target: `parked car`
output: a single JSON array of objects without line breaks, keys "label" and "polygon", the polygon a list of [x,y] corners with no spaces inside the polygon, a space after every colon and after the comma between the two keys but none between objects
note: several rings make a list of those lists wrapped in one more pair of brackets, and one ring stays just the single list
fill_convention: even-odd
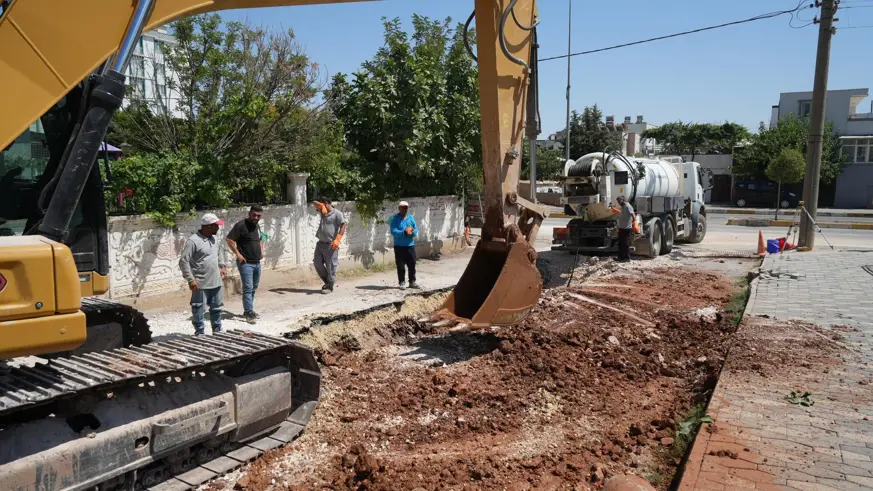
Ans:
[{"label": "parked car", "polygon": [[[775,206],[778,184],[769,181],[755,180],[739,180],[734,183],[732,190],[731,200],[737,207],[756,206],[765,206],[768,208]],[[791,208],[796,207],[800,199],[799,196],[789,190],[783,185],[779,206],[781,208]]]}]

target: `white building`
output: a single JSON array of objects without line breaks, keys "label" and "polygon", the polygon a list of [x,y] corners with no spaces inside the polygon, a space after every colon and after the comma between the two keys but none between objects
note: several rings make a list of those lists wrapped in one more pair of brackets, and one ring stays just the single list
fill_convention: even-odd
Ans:
[{"label": "white building", "polygon": [[[825,99],[825,120],[833,123],[835,132],[839,134],[842,142],[841,152],[848,164],[836,181],[834,208],[873,208],[873,100],[868,101],[869,88],[843,90],[828,90]],[[779,119],[789,114],[802,118],[811,116],[812,92],[789,92],[780,94],[779,104],[772,106],[770,126],[776,125]]]},{"label": "white building", "polygon": [[169,47],[177,43],[176,39],[171,35],[166,27],[164,26],[144,33],[136,44],[125,74],[130,88],[125,100],[125,106],[135,99],[150,103],[157,111],[164,107],[176,117],[182,117],[182,113],[178,110],[177,105],[179,98],[179,93],[168,86],[171,80],[178,84],[178,75],[172,72],[166,63],[164,53],[168,52]]}]

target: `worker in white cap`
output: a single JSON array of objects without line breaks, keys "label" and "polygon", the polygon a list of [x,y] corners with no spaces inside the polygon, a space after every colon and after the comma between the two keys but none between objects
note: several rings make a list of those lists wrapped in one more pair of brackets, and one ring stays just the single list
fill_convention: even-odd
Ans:
[{"label": "worker in white cap", "polygon": [[213,333],[221,332],[221,319],[223,303],[222,286],[222,280],[226,275],[226,267],[216,237],[220,226],[225,223],[212,213],[206,213],[201,218],[199,231],[190,236],[181,254],[179,265],[183,275],[192,293],[190,301],[193,315],[192,320],[196,335],[204,335],[204,315],[205,305],[209,307],[211,325]]},{"label": "worker in white cap", "polygon": [[399,286],[402,290],[406,288],[406,269],[409,269],[409,287],[415,289],[420,288],[416,282],[416,262],[415,239],[418,233],[417,225],[413,216],[408,213],[409,205],[407,201],[401,201],[398,206],[398,213],[391,218],[390,229],[394,242],[394,252],[397,269]]}]

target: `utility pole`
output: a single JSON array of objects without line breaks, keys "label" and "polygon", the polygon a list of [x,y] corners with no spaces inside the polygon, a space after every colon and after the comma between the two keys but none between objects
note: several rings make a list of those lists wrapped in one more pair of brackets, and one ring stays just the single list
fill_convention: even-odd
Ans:
[{"label": "utility pole", "polygon": [[816,5],[821,7],[821,15],[819,22],[819,32],[814,79],[813,96],[811,111],[811,121],[808,138],[807,163],[804,182],[803,201],[809,215],[801,214],[800,231],[797,246],[813,249],[815,240],[815,230],[813,222],[817,215],[817,211],[825,120],[826,98],[831,42],[835,29],[833,25],[837,8],[837,0],[817,0]]},{"label": "utility pole", "polygon": [[566,99],[566,120],[565,143],[565,152],[566,160],[570,160],[570,100],[571,66],[571,44],[572,22],[572,0],[568,0],[568,39],[567,62],[567,76]]}]

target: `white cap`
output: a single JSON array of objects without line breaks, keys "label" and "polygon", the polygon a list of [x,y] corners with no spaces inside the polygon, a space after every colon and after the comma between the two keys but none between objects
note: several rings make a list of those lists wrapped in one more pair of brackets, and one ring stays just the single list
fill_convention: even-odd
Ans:
[{"label": "white cap", "polygon": [[206,213],[201,218],[201,225],[213,225],[211,224],[223,225],[224,221],[220,220],[215,214],[211,213]]},{"label": "white cap", "polygon": [[402,201],[399,203],[399,207],[409,207],[409,205],[407,201]]}]

